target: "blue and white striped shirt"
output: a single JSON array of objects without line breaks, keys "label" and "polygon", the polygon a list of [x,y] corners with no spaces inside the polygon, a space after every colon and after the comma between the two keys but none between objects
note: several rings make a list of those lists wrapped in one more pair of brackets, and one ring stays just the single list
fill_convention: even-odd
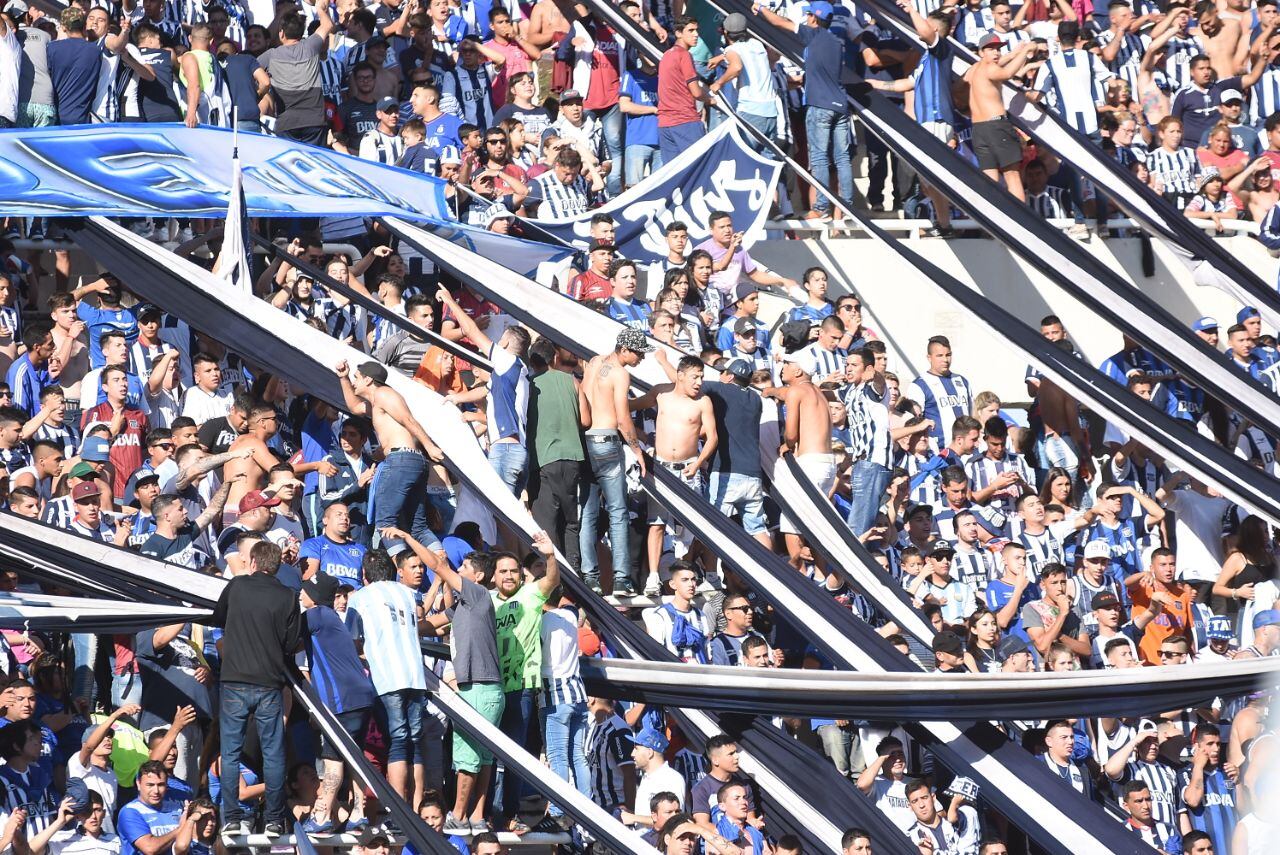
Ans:
[{"label": "blue and white striped shirt", "polygon": [[963,376],[953,373],[943,376],[927,373],[917,377],[912,383],[919,392],[925,418],[932,420],[934,425],[930,433],[940,449],[950,441],[952,426],[957,418],[969,415],[972,409],[972,395],[969,382]]},{"label": "blue and white striped shirt", "polygon": [[628,327],[644,332],[648,331],[648,320],[652,312],[650,306],[646,303],[635,300],[625,301],[616,297],[612,297],[605,308],[609,317]]},{"label": "blue and white striped shirt", "polygon": [[933,45],[927,47],[913,74],[915,83],[914,108],[916,120],[921,123],[943,123],[954,126],[955,120],[950,88],[952,51],[948,39],[938,38]]},{"label": "blue and white striped shirt", "polygon": [[1146,161],[1147,167],[1151,174],[1161,182],[1166,196],[1173,195],[1185,196],[1189,198],[1197,192],[1196,180],[1201,170],[1199,162],[1194,149],[1183,147],[1170,151],[1162,146],[1149,151]]},{"label": "blue and white striped shirt", "polygon": [[635,765],[631,755],[633,744],[630,739],[631,729],[619,715],[614,714],[602,721],[593,721],[587,733],[586,744],[587,760],[591,776],[591,799],[608,811],[625,804],[622,767]]},{"label": "blue and white striped shirt", "polygon": [[1099,56],[1078,48],[1061,52],[1050,57],[1037,74],[1034,89],[1048,95],[1048,104],[1076,130],[1087,135],[1098,133],[1097,105],[1105,102],[1104,82],[1115,76],[1102,62]]},{"label": "blue and white striped shirt", "polygon": [[810,374],[814,383],[820,383],[832,375],[843,374],[845,366],[846,351],[842,348],[827,350],[818,342],[814,342],[794,354],[799,361],[799,365]]}]

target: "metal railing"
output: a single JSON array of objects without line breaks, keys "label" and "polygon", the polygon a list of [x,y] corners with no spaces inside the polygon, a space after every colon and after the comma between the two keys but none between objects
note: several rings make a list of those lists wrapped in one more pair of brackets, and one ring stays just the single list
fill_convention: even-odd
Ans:
[{"label": "metal railing", "polygon": [[[830,239],[850,237],[864,238],[869,236],[858,222],[850,219],[781,219],[765,221],[764,228],[770,231],[787,231],[794,234],[815,235],[820,239]],[[922,232],[934,226],[932,221],[925,219],[911,219],[886,216],[874,218],[875,225],[887,232],[899,234],[908,240],[923,240]],[[1223,237],[1239,234],[1258,235],[1259,224],[1251,220],[1223,220]],[[1115,218],[1105,223],[1112,235],[1135,234],[1140,230],[1140,225],[1130,218]],[[952,227],[958,231],[984,229],[978,222],[964,218],[952,218]],[[1076,222],[1069,218],[1052,218],[1045,221],[1065,231]],[[1201,225],[1209,234],[1217,234],[1211,220],[1192,220],[1194,224]],[[1035,215],[1028,211],[1030,217]]]}]

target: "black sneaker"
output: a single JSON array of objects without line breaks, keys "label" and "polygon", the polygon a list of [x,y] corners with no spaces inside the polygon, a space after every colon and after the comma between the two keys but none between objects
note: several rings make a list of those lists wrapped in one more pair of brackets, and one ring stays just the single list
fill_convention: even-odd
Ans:
[{"label": "black sneaker", "polygon": [[598,594],[603,594],[603,590],[598,576],[590,576],[584,577],[584,581],[592,591]]},{"label": "black sneaker", "polygon": [[220,837],[240,837],[250,835],[250,827],[248,822],[244,820],[237,820],[225,823],[222,827],[220,833]]},{"label": "black sneaker", "polygon": [[636,588],[633,582],[629,578],[614,581],[613,594],[616,596],[634,596],[636,593]]},{"label": "black sneaker", "polygon": [[284,823],[277,821],[270,821],[265,824],[263,830],[263,834],[268,837],[278,837],[286,834],[286,829]]},{"label": "black sneaker", "polygon": [[560,824],[559,817],[554,817],[548,814],[546,815],[532,827],[531,832],[539,834],[558,834],[564,831]]}]

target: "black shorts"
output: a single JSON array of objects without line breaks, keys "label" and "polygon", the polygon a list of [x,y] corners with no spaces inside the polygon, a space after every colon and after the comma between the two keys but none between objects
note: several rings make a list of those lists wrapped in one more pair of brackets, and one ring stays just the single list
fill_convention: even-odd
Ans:
[{"label": "black shorts", "polygon": [[[352,739],[359,745],[363,746],[366,740],[366,732],[371,716],[371,708],[365,708],[336,714],[338,722]],[[335,744],[326,736],[322,736],[322,743],[321,758],[325,760],[333,760],[339,761],[344,760]]]},{"label": "black shorts", "polygon": [[983,169],[1006,169],[1019,164],[1022,159],[1022,146],[1014,127],[1007,117],[1000,118],[974,123],[971,128],[971,140],[973,150],[977,158],[979,167]]}]

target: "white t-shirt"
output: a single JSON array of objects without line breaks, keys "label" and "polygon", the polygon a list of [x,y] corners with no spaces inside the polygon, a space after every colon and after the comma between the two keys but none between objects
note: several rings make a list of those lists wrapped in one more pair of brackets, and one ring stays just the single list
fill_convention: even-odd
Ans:
[{"label": "white t-shirt", "polygon": [[13,29],[8,28],[5,34],[0,37],[0,116],[16,124],[18,102],[20,58],[22,54],[21,46]]},{"label": "white t-shirt", "polygon": [[121,847],[119,837],[104,831],[97,839],[74,829],[68,828],[57,832],[51,839],[48,845],[48,855],[119,855]]},{"label": "white t-shirt", "polygon": [[649,808],[652,797],[658,793],[669,792],[676,795],[683,811],[686,786],[683,776],[665,761],[659,768],[650,773],[645,773],[637,785],[633,813],[644,816],[650,815]]},{"label": "white t-shirt", "polygon": [[912,825],[916,819],[910,807],[905,794],[906,780],[898,781],[878,775],[873,782],[871,796],[877,808],[905,833]]},{"label": "white t-shirt", "polygon": [[195,385],[187,390],[183,400],[182,415],[191,418],[199,425],[211,419],[227,416],[231,408],[233,396],[231,392],[220,389],[211,394]]},{"label": "white t-shirt", "polygon": [[118,781],[116,773],[111,768],[101,769],[90,764],[86,766],[80,762],[80,756],[78,751],[68,759],[68,777],[82,778],[89,790],[97,793],[102,797],[106,813],[103,822],[103,831],[114,834],[115,830],[113,819],[116,812],[117,803]]},{"label": "white t-shirt", "polygon": [[1217,580],[1224,558],[1221,541],[1222,518],[1232,503],[1228,498],[1205,496],[1189,488],[1174,490],[1166,504],[1167,508],[1175,512],[1175,541],[1177,545],[1177,571],[1179,580],[1211,583]]}]

